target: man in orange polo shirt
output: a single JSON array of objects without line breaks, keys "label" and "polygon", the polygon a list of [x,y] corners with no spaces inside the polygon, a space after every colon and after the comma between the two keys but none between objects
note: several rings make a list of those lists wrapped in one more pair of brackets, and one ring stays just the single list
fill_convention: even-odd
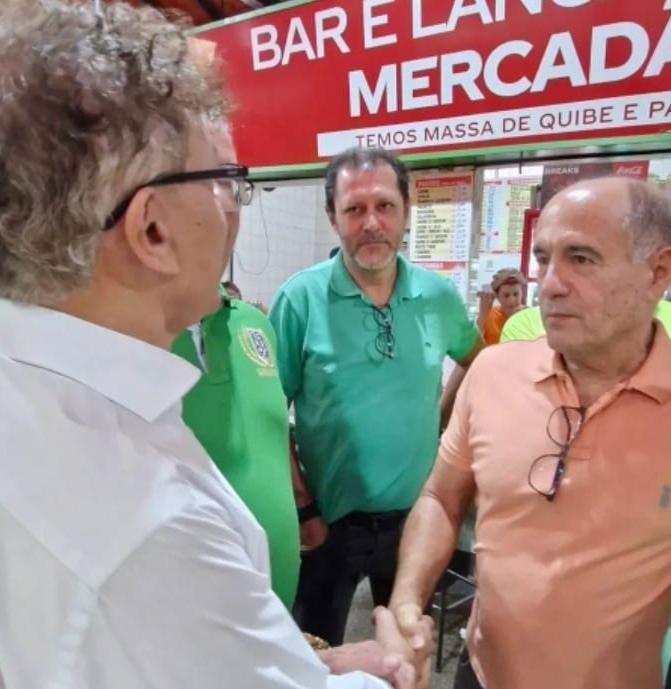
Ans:
[{"label": "man in orange polo shirt", "polygon": [[465,509],[474,496],[478,506],[475,540],[478,590],[455,687],[497,689],[660,689],[659,652],[671,612],[671,341],[653,319],[654,308],[671,282],[671,201],[651,185],[623,178],[606,178],[577,184],[554,196],[541,215],[534,249],[540,268],[540,303],[547,336],[531,342],[512,342],[485,350],[476,360],[463,383],[434,468],[408,520],[401,544],[400,565],[390,607],[416,649],[425,643],[416,626],[423,607],[452,552]]}]

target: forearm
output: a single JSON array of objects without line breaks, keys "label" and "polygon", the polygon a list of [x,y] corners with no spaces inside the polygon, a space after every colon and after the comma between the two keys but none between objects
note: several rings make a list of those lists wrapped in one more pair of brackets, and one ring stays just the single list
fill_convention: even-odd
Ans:
[{"label": "forearm", "polygon": [[298,462],[297,454],[294,442],[290,439],[289,456],[293,491],[295,500],[297,507],[303,507],[310,504],[313,500],[313,496],[301,471]]},{"label": "forearm", "polygon": [[298,510],[301,550],[311,550],[323,544],[327,538],[329,533],[328,526],[322,517],[318,506],[300,469],[294,444],[290,441],[290,463],[293,489],[296,506]]},{"label": "forearm", "polygon": [[457,392],[466,373],[467,369],[459,364],[456,364],[447,381],[442,391],[440,402],[440,429],[441,433],[447,427],[455,401]]},{"label": "forearm", "polygon": [[470,350],[466,356],[458,360],[455,360],[455,367],[451,373],[443,389],[440,400],[440,427],[441,433],[447,426],[451,416],[458,390],[465,376],[468,369],[481,350],[486,346],[482,336],[478,335]]},{"label": "forearm", "polygon": [[390,608],[409,603],[417,605],[423,609],[434,589],[437,581],[447,565],[456,546],[460,525],[460,519],[451,519],[437,498],[429,493],[424,491],[411,511],[404,529],[399,552],[399,563]]}]

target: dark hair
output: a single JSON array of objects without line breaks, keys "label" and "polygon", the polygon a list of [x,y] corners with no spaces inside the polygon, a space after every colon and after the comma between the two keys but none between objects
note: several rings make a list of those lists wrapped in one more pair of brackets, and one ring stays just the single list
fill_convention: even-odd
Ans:
[{"label": "dark hair", "polygon": [[408,171],[402,162],[387,151],[381,148],[350,148],[332,159],[326,168],[325,179],[326,209],[330,213],[334,213],[334,205],[335,191],[338,174],[342,168],[350,168],[356,170],[380,166],[387,164],[393,169],[396,175],[399,190],[405,203],[409,203],[409,188]]}]

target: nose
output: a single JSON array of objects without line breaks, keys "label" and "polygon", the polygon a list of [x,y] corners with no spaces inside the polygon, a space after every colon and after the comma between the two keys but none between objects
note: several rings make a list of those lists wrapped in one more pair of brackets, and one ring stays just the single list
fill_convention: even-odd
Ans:
[{"label": "nose", "polygon": [[380,227],[380,223],[375,208],[372,208],[368,210],[364,219],[364,230],[368,231],[373,232],[377,231]]},{"label": "nose", "polygon": [[549,299],[568,295],[569,287],[561,267],[554,261],[550,261],[545,270],[539,277],[539,297]]}]

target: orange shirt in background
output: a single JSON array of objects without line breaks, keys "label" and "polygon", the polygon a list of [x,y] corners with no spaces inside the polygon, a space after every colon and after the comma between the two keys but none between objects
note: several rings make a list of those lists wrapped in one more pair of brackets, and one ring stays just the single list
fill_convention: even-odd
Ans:
[{"label": "orange shirt in background", "polygon": [[477,516],[474,547],[477,559],[477,595],[468,627],[467,644],[474,670],[485,689],[660,689],[659,652],[671,613],[671,342],[658,325],[651,351],[640,370],[590,406],[566,460],[566,471],[553,503],[536,493],[528,483],[529,468],[538,456],[559,451],[546,432],[549,415],[560,405],[580,406],[572,380],[544,337],[531,342],[515,341],[486,349],[477,357],[461,387],[450,424],[441,441],[439,459],[464,472],[472,472],[477,488]]},{"label": "orange shirt in background", "polygon": [[499,342],[504,325],[508,317],[505,314],[500,307],[492,307],[487,315],[484,327],[483,337],[487,345],[497,344]]}]

